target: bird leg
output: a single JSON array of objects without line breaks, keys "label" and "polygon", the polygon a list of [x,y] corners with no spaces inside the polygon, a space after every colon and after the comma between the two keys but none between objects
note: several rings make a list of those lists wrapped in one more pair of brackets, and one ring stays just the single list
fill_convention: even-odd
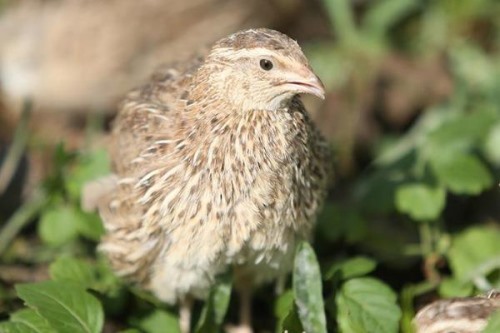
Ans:
[{"label": "bird leg", "polygon": [[240,327],[247,328],[248,333],[252,332],[251,326],[252,320],[252,292],[250,288],[246,288],[239,290],[240,300],[240,311],[239,315],[240,321]]},{"label": "bird leg", "polygon": [[226,333],[253,333],[252,326],[252,284],[246,279],[237,279],[238,284],[236,289],[239,295],[240,306],[239,309],[239,318],[240,322],[238,326],[230,325],[226,326]]},{"label": "bird leg", "polygon": [[251,297],[252,293],[250,288],[242,289],[238,290],[240,298],[240,302],[239,315],[240,322],[238,326],[232,325],[227,325],[225,328],[226,333],[253,333],[251,324],[252,318],[251,301]]},{"label": "bird leg", "polygon": [[191,321],[191,315],[193,302],[192,298],[186,295],[183,299],[180,300],[179,309],[179,321],[180,329],[181,333],[190,333]]}]

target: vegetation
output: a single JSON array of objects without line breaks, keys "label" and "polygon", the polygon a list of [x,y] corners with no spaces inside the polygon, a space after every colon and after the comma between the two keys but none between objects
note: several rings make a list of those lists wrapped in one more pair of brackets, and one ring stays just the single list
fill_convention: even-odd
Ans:
[{"label": "vegetation", "polygon": [[[331,21],[332,38],[311,42],[306,48],[313,65],[331,91],[330,97],[336,104],[327,103],[325,113],[337,107],[345,129],[333,139],[338,173],[335,187],[318,222],[317,233],[313,246],[303,242],[297,251],[292,278],[281,295],[275,297],[269,285],[256,294],[255,325],[259,331],[374,333],[411,332],[411,321],[416,308],[437,297],[470,296],[500,287],[499,174],[500,170],[500,4],[495,0],[388,0],[368,1],[354,9],[349,0],[324,0],[324,8]],[[0,311],[5,320],[0,323],[0,332],[148,332],[179,332],[175,309],[162,304],[150,295],[126,285],[112,274],[105,260],[96,253],[96,245],[103,231],[99,217],[82,212],[79,206],[81,189],[85,182],[107,172],[107,154],[100,150],[67,151],[61,145],[54,153],[54,169],[44,183],[0,228],[0,271],[14,263],[22,263],[34,273],[48,265],[50,280],[34,283],[0,284]],[[394,122],[380,110],[380,97],[375,94],[394,59],[403,59],[417,66],[431,62],[439,68],[427,81],[431,93],[420,94],[413,103],[411,85],[423,77],[418,71],[403,72],[401,86],[393,87],[410,114],[404,121]],[[207,302],[196,306],[196,333],[220,332],[224,323],[236,321],[236,304],[231,296],[231,278],[225,275],[213,290]],[[442,74],[449,78],[451,88],[439,98],[431,98],[434,83],[440,82]],[[365,119],[379,130],[365,141],[358,125]],[[491,320],[487,332],[500,332],[500,315]],[[35,228],[26,224],[36,220]],[[409,81],[410,91],[403,90]]]}]

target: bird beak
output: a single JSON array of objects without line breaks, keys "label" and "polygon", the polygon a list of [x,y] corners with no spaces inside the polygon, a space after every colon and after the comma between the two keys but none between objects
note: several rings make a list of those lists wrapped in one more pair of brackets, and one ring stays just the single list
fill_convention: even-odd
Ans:
[{"label": "bird beak", "polygon": [[287,85],[298,93],[306,93],[314,95],[322,99],[326,98],[325,97],[325,88],[322,82],[314,72],[309,68],[302,68],[298,73],[291,76],[284,82]]}]

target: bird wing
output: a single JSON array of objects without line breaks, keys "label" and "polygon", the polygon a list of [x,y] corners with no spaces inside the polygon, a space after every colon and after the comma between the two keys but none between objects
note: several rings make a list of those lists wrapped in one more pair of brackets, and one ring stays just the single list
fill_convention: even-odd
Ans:
[{"label": "bird wing", "polygon": [[198,57],[187,63],[163,67],[154,73],[149,82],[143,86],[130,92],[120,107],[112,128],[110,152],[113,174],[88,184],[81,203],[89,208],[97,206],[107,232],[101,241],[100,250],[105,252],[111,264],[117,273],[139,283],[146,284],[149,277],[149,271],[152,267],[158,253],[163,247],[164,238],[158,225],[154,224],[144,226],[143,219],[145,208],[139,201],[137,194],[137,176],[143,166],[140,162],[147,153],[153,142],[159,139],[168,140],[181,120],[180,115],[186,102],[183,98],[184,91],[188,91],[192,75],[203,59]]},{"label": "bird wing", "polygon": [[182,111],[186,102],[183,97],[189,88],[192,75],[203,61],[203,57],[196,57],[189,62],[160,67],[152,76],[150,81],[143,86],[129,93],[121,105],[117,117],[114,121],[110,151],[114,171],[119,174],[127,173],[137,157],[144,153],[151,143],[160,136],[167,140],[180,120],[179,115]]}]

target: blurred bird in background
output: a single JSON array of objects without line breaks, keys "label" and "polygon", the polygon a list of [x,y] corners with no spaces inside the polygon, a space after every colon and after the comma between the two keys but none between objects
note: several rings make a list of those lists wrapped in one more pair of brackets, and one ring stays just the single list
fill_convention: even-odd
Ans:
[{"label": "blurred bird in background", "polygon": [[496,291],[492,291],[486,296],[469,297],[455,298],[439,300],[427,305],[418,312],[413,321],[417,333],[480,333],[486,328],[489,319],[494,313],[500,309],[500,293]]}]

